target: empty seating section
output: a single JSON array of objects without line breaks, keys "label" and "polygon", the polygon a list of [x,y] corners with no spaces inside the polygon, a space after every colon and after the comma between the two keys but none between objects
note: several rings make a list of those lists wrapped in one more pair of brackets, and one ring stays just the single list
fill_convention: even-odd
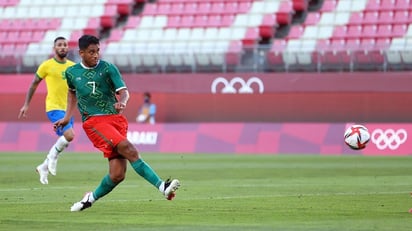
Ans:
[{"label": "empty seating section", "polygon": [[[32,67],[37,65],[46,58],[50,56],[52,52],[52,42],[58,36],[63,36],[69,39],[71,45],[75,45],[79,36],[84,33],[93,34],[99,36],[101,28],[105,27],[114,26],[113,22],[122,14],[131,14],[133,0],[90,0],[86,1],[80,0],[75,0],[67,2],[63,2],[55,0],[25,0],[13,1],[9,0],[5,2],[16,2],[13,4],[6,4],[0,5],[0,53],[1,65],[4,66],[4,60],[8,60],[7,53],[10,47],[15,47],[13,56],[18,56],[18,52],[23,52],[24,56],[20,60],[24,66]],[[111,12],[114,7],[115,13]]]},{"label": "empty seating section", "polygon": [[[329,70],[353,70],[353,68],[385,68],[385,64],[401,66],[412,63],[412,29],[410,25],[412,18],[412,0],[325,0],[321,1],[309,0],[159,0],[155,1],[143,0],[74,0],[67,2],[52,0],[0,0],[0,67],[12,66],[35,67],[51,54],[52,40],[58,36],[66,36],[74,51],[78,38],[83,34],[91,34],[102,37],[102,53],[105,59],[115,62],[123,70],[135,71],[148,70],[157,70],[166,71],[170,69],[211,70],[216,67],[220,70],[234,70],[238,67],[249,65],[247,60],[263,58],[264,70],[270,71],[285,70]],[[259,53],[254,52],[257,45],[262,46]],[[18,58],[19,54],[23,54],[22,58]]]},{"label": "empty seating section", "polygon": [[[268,66],[283,65],[287,68],[292,68],[296,66],[319,69],[320,64],[325,68],[342,69],[364,68],[369,69],[380,69],[385,68],[384,64],[408,63],[412,61],[411,49],[408,43],[411,29],[409,25],[412,18],[412,2],[408,0],[327,0],[318,11],[309,12],[304,23],[293,25],[282,48],[279,48],[279,44],[274,40],[271,50],[267,55]],[[283,54],[283,59],[279,59],[279,54]]]}]

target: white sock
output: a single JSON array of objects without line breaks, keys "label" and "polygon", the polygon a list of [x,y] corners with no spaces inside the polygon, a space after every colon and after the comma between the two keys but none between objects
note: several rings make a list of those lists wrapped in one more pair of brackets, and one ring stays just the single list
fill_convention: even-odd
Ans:
[{"label": "white sock", "polygon": [[158,188],[161,193],[164,193],[164,181],[162,181],[162,182]]},{"label": "white sock", "polygon": [[56,142],[51,148],[49,151],[48,157],[53,158],[57,158],[57,157],[69,144],[69,140],[68,142],[64,136],[60,136],[58,140]]}]

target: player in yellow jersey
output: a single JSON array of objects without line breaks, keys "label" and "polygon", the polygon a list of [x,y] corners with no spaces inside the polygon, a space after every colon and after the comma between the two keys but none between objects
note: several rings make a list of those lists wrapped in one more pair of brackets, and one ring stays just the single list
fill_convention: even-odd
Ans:
[{"label": "player in yellow jersey", "polygon": [[[65,114],[67,103],[68,88],[64,73],[67,68],[75,64],[75,63],[67,59],[67,55],[69,50],[67,38],[62,37],[57,37],[54,41],[54,57],[51,58],[43,62],[38,68],[26,96],[24,104],[20,110],[18,118],[26,117],[28,112],[30,102],[38,86],[42,80],[45,80],[47,89],[47,95],[45,101],[46,113],[49,120],[53,123],[63,118]],[[48,175],[49,171],[52,175],[56,175],[57,160],[59,155],[69,144],[74,139],[73,122],[73,117],[66,126],[55,131],[59,138],[51,148],[44,162],[37,166],[36,169],[40,176],[40,182],[43,184],[48,184]]]}]

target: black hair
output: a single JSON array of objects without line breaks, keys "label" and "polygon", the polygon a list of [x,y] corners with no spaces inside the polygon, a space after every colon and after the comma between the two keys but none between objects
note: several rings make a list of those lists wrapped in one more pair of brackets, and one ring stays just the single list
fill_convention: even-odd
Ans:
[{"label": "black hair", "polygon": [[54,44],[59,40],[67,40],[65,37],[61,36],[58,37],[54,39]]},{"label": "black hair", "polygon": [[84,50],[92,44],[96,44],[96,45],[100,43],[98,38],[92,35],[84,35],[80,37],[78,41],[78,45],[80,50]]}]

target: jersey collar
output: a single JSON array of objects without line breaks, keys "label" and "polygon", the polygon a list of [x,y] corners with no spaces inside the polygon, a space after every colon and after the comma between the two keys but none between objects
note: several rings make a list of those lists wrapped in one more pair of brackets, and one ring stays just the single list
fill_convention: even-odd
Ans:
[{"label": "jersey collar", "polygon": [[99,59],[97,63],[94,67],[89,67],[85,66],[81,61],[80,64],[84,69],[93,69],[97,67],[99,65],[100,61]]}]

